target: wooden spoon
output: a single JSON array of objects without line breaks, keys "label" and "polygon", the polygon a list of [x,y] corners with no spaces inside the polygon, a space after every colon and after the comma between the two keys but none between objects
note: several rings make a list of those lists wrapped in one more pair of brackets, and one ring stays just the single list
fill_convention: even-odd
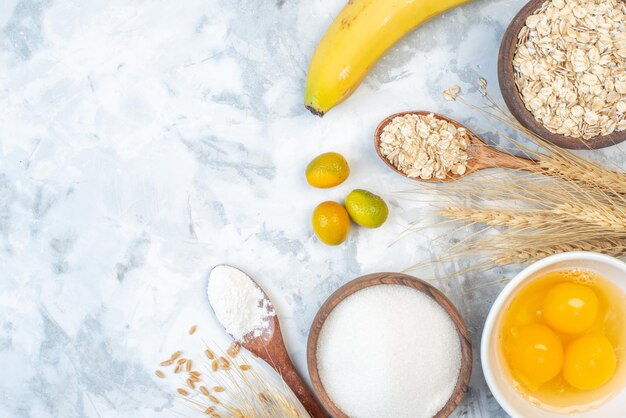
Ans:
[{"label": "wooden spoon", "polygon": [[[265,319],[270,323],[263,331],[261,335],[255,336],[254,331],[245,335],[240,345],[269,364],[281,376],[285,383],[289,386],[303,406],[312,418],[325,418],[329,416],[324,409],[318,402],[312,393],[297,372],[289,356],[284,343],[277,315],[268,316]],[[275,312],[273,304],[265,292],[250,276],[246,274],[255,285],[263,294],[263,299],[259,302],[259,306],[263,306],[268,312]],[[227,267],[236,268],[231,266]]]},{"label": "wooden spoon", "polygon": [[[382,285],[400,285],[409,287],[421,292],[430,297],[446,311],[455,325],[461,347],[461,365],[456,383],[451,396],[434,418],[446,418],[456,409],[467,391],[472,369],[472,356],[471,339],[463,318],[449,299],[437,289],[428,283],[409,275],[398,273],[376,273],[360,277],[349,282],[338,289],[325,301],[314,318],[309,334],[307,346],[307,362],[312,384],[322,403],[335,418],[349,418],[342,410],[337,407],[326,391],[322,383],[317,364],[317,346],[321,330],[330,313],[344,300],[353,294],[368,287]],[[419,352],[414,354],[419,357]]]},{"label": "wooden spoon", "polygon": [[[404,176],[417,181],[433,183],[440,183],[452,181],[483,169],[498,168],[507,168],[519,170],[531,170],[535,162],[527,158],[519,157],[503,152],[499,151],[483,142],[480,138],[462,125],[456,121],[435,113],[427,111],[408,111],[390,115],[380,122],[375,131],[374,140],[375,147],[379,156],[391,169]],[[380,149],[381,135],[385,126],[391,122],[395,117],[408,115],[406,114],[424,115],[433,114],[436,118],[441,119],[453,124],[458,128],[465,128],[469,138],[470,142],[467,152],[469,158],[467,168],[465,173],[460,175],[448,173],[446,177],[442,179],[435,178],[427,179],[409,177],[389,162]]]}]

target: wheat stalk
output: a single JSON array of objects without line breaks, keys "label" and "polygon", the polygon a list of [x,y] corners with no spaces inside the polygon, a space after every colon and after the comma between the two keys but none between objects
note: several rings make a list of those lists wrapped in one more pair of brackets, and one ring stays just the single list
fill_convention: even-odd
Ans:
[{"label": "wheat stalk", "polygon": [[603,205],[599,206],[594,206],[578,204],[565,203],[556,205],[551,210],[531,211],[521,211],[490,209],[480,209],[464,206],[449,206],[438,212],[441,216],[455,220],[460,220],[469,223],[477,223],[497,227],[522,228],[526,229],[531,228],[544,229],[553,224],[563,225],[573,221],[578,221],[582,224],[586,224],[605,229],[609,232],[618,233],[626,233],[626,216],[622,208]]},{"label": "wheat stalk", "polygon": [[514,253],[506,249],[502,249],[496,252],[490,259],[497,265],[501,265],[530,262],[555,254],[571,251],[594,251],[613,256],[621,256],[626,255],[626,239],[622,239],[610,240],[603,240],[583,241],[567,244],[562,244],[540,248],[517,248]]},{"label": "wheat stalk", "polygon": [[596,206],[566,203],[557,205],[554,209],[554,213],[572,217],[585,223],[594,224],[605,229],[620,232],[626,232],[626,217],[621,209],[617,206],[596,205]]},{"label": "wheat stalk", "polygon": [[605,169],[594,164],[573,164],[573,161],[567,161],[563,159],[547,156],[541,156],[536,166],[530,167],[535,173],[546,174],[571,180],[597,188],[605,190],[611,193],[620,194],[626,194],[626,179],[624,174]]},{"label": "wheat stalk", "polygon": [[439,212],[440,216],[456,220],[461,220],[469,222],[485,224],[491,226],[503,226],[515,228],[519,228],[538,227],[552,220],[542,212],[532,213],[533,212],[525,213],[510,211],[500,211],[484,209],[478,209],[462,206],[448,206]]},{"label": "wheat stalk", "polygon": [[[283,417],[288,418],[304,418],[309,416],[283,380],[270,375],[266,367],[260,361],[240,351],[240,345],[234,342],[226,351],[210,349],[204,342],[199,356],[202,360],[195,361],[183,356],[183,350],[177,351],[164,361],[160,363],[161,367],[170,367],[174,370],[168,375],[161,369],[155,370],[155,375],[162,379],[170,378],[175,384],[174,390],[177,396],[201,416],[216,418],[228,416],[238,418],[250,417],[261,418]],[[193,326],[188,334],[193,335],[196,331],[196,326]],[[201,365],[199,369],[193,365]]]},{"label": "wheat stalk", "polygon": [[[474,230],[449,247],[444,258],[449,259],[466,256],[477,257],[487,261],[477,265],[477,268],[488,268],[498,265],[527,262],[556,253],[575,250],[596,251],[616,256],[626,255],[626,175],[600,163],[592,161],[548,143],[522,126],[502,109],[503,107],[487,92],[485,83],[479,83],[485,106],[477,106],[459,97],[460,102],[528,138],[532,146],[527,146],[504,132],[498,131],[501,137],[511,144],[509,152],[525,156],[535,161],[526,174],[522,172],[474,173],[464,182],[449,182],[437,189],[436,196],[448,198],[438,213],[445,219],[440,225],[456,222],[463,226],[486,225],[484,229]],[[462,203],[453,201],[463,199]]]}]

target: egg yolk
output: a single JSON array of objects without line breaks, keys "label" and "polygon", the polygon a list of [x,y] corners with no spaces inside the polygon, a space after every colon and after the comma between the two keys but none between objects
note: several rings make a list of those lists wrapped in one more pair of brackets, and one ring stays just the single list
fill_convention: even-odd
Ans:
[{"label": "egg yolk", "polygon": [[586,286],[574,283],[562,283],[551,287],[544,298],[542,310],[546,322],[557,331],[570,334],[574,334],[582,332],[588,329],[594,322],[598,313],[599,307],[599,301],[597,296],[593,290]]},{"label": "egg yolk", "polygon": [[611,379],[615,372],[616,368],[616,357],[614,349],[610,342],[606,337],[599,335],[586,335],[576,339],[569,344],[566,349],[563,368],[563,376],[568,384],[578,389],[585,390],[595,389],[604,385]]},{"label": "egg yolk", "polygon": [[522,377],[530,384],[535,387],[547,382],[553,378],[560,372],[563,362],[563,348],[561,342],[554,332],[548,327],[542,324],[532,324],[520,327],[516,327],[512,329],[507,342],[507,349],[510,365],[517,375]]}]

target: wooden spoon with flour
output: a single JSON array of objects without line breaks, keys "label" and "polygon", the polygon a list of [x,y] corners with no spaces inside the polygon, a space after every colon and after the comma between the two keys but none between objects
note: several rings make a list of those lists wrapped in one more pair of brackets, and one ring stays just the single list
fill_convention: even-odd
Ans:
[{"label": "wooden spoon with flour", "polygon": [[226,265],[218,265],[213,268],[210,274],[208,288],[208,295],[209,301],[218,319],[227,332],[245,348],[255,355],[264,360],[277,371],[285,382],[291,389],[312,418],[328,417],[328,415],[309,389],[297,372],[287,352],[273,304],[267,295],[253,279],[242,271],[234,267]]}]

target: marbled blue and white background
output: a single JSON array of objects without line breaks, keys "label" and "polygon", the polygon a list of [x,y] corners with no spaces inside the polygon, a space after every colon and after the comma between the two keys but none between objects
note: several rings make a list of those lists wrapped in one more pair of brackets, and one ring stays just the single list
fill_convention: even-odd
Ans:
[{"label": "marbled blue and white background", "polygon": [[[1,0],[0,15],[0,417],[175,417],[178,402],[152,372],[161,359],[185,344],[186,330],[196,322],[203,337],[228,344],[213,317],[205,295],[207,272],[216,263],[236,264],[258,279],[277,304],[290,352],[304,374],[307,330],[318,307],[332,291],[355,276],[378,271],[398,271],[435,255],[428,233],[413,234],[391,246],[421,204],[403,199],[396,193],[409,185],[380,162],[372,147],[372,132],[378,121],[392,112],[427,108],[454,116],[479,133],[490,126],[460,105],[444,102],[439,93],[453,83],[468,89],[480,73],[495,87],[496,56],[501,35],[523,0],[479,0],[436,18],[402,41],[377,66],[353,96],[322,119],[310,115],[301,104],[308,60],[327,26],[342,7],[343,0],[216,1],[212,0]],[[320,200],[340,199],[357,186],[383,195],[391,205],[390,220],[378,231],[354,228],[347,243],[335,249],[318,243],[309,226],[310,212]],[[466,319],[478,348],[482,323],[501,286],[487,285],[512,274],[516,269],[464,276],[458,281],[441,280],[455,265],[434,265],[417,273],[433,281],[456,302]],[[335,189],[319,190],[306,186],[302,170],[313,156],[332,149],[346,155],[353,171],[348,181]],[[476,358],[471,388],[456,416],[505,417],[487,389]]]}]

